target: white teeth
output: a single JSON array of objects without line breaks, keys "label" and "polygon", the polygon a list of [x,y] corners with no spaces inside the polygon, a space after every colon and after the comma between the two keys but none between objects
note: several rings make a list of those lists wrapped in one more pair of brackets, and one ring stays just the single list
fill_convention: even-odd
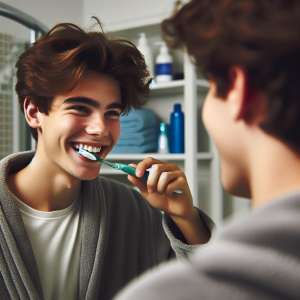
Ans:
[{"label": "white teeth", "polygon": [[98,153],[100,152],[102,147],[94,147],[86,145],[83,146],[83,144],[75,144],[74,147],[75,148],[77,149],[82,148],[89,152]]}]

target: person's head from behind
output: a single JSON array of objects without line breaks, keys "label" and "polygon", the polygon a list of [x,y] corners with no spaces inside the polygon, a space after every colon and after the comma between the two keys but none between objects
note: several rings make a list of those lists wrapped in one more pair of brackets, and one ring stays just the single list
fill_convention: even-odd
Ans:
[{"label": "person's head from behind", "polygon": [[16,65],[17,71],[17,78],[16,91],[18,95],[20,107],[23,112],[30,127],[32,135],[37,142],[37,154],[42,153],[42,158],[53,163],[77,178],[92,179],[96,177],[99,172],[100,165],[90,163],[75,152],[75,148],[81,145],[91,147],[87,149],[103,158],[107,155],[116,143],[120,134],[119,115],[129,112],[131,108],[140,108],[145,104],[149,89],[149,75],[143,57],[133,44],[128,41],[121,39],[111,38],[101,31],[94,30],[86,31],[73,24],[63,23],[55,26],[44,36],[39,39],[34,45],[21,55]]},{"label": "person's head from behind", "polygon": [[[164,21],[162,26],[165,39],[172,48],[186,48],[200,73],[204,74],[210,82],[210,88],[205,101],[202,113],[204,124],[214,140],[218,149],[221,160],[223,186],[230,193],[245,197],[251,197],[249,183],[249,178],[252,174],[248,167],[254,153],[264,159],[267,152],[266,141],[271,145],[278,141],[299,155],[300,151],[300,75],[300,2],[295,0],[192,0],[175,13],[172,17]],[[264,135],[264,144],[259,142],[259,137]],[[253,146],[254,136],[258,144]]]}]

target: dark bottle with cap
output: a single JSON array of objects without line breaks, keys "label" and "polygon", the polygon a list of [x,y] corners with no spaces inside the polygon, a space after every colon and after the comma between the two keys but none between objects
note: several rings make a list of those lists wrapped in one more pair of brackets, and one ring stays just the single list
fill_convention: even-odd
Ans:
[{"label": "dark bottle with cap", "polygon": [[171,114],[170,119],[170,138],[169,143],[170,149],[170,153],[184,153],[184,115],[182,111],[181,110],[181,104],[175,104],[174,106],[174,110]]}]

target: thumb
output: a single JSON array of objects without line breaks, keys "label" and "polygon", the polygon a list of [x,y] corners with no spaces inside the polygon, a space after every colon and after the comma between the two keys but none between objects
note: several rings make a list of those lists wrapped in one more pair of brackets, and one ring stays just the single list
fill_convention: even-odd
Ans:
[{"label": "thumb", "polygon": [[[129,181],[139,188],[140,191],[144,198],[148,198],[147,197],[149,194],[147,190],[147,183],[144,181],[136,177],[129,175],[127,177]],[[136,168],[136,165],[132,164],[129,165]]]}]

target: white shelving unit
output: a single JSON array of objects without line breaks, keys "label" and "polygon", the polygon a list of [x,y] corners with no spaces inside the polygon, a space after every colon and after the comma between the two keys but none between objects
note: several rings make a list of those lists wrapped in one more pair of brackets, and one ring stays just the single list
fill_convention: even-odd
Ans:
[{"label": "white shelving unit", "polygon": [[[185,117],[185,154],[160,154],[156,153],[134,154],[110,154],[107,158],[108,161],[126,163],[137,163],[149,156],[164,161],[175,163],[185,172],[194,200],[194,205],[204,210],[215,221],[217,225],[221,225],[223,217],[223,192],[220,181],[219,160],[217,152],[210,138],[204,129],[201,118],[201,112],[203,101],[208,90],[209,85],[207,81],[196,76],[195,68],[190,61],[187,55],[179,51],[169,51],[174,59],[173,69],[175,72],[184,73],[184,79],[161,84],[151,84],[151,96],[146,107],[154,111],[158,116],[162,122],[169,123],[170,114],[173,110],[174,103],[181,103]],[[149,45],[154,45],[155,42],[161,40],[160,33],[160,24],[161,20],[156,20],[155,23],[146,24],[142,21],[139,26],[137,22],[132,22],[117,26],[113,25],[113,35],[126,38],[137,43],[138,35],[139,32],[145,32],[148,40]],[[126,174],[103,166],[100,173],[104,176],[129,184]],[[158,47],[153,46],[154,56],[158,54]],[[109,29],[109,24],[105,24],[106,29]]]}]

